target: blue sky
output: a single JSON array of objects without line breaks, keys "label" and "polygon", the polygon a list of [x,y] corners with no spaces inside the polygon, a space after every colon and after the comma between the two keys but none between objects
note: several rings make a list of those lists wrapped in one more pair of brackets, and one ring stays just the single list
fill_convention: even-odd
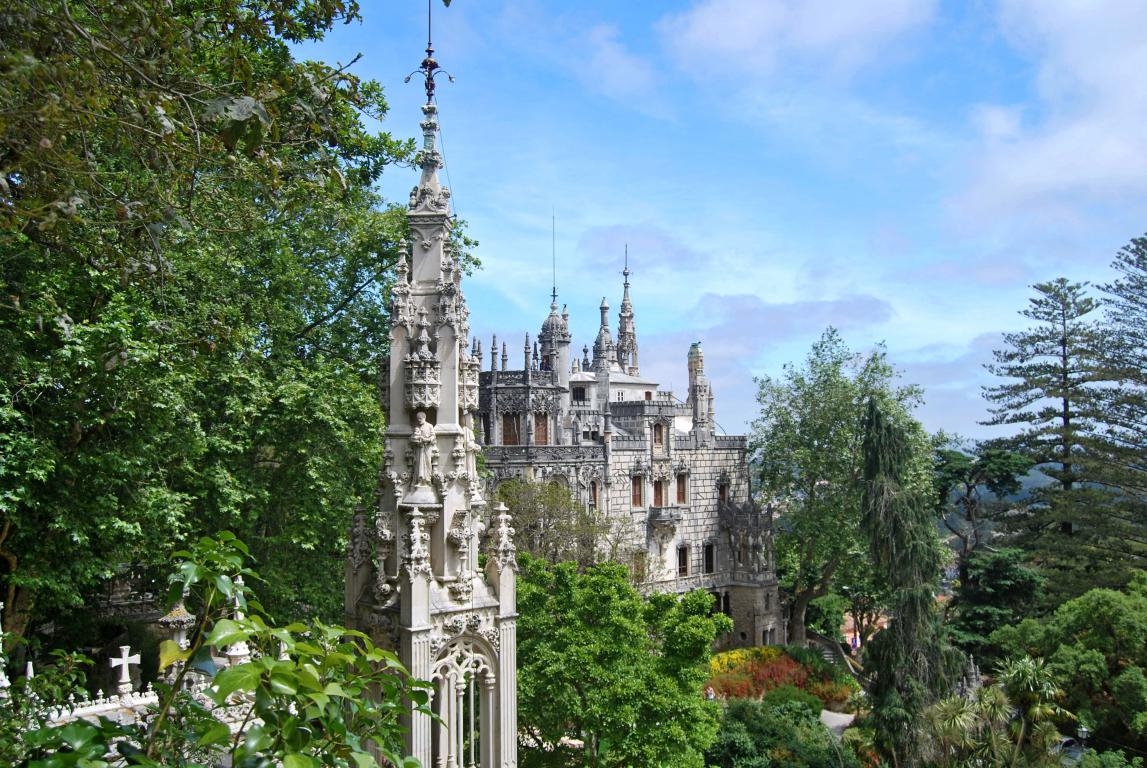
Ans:
[{"label": "blue sky", "polygon": [[[448,184],[485,267],[465,282],[473,331],[486,347],[495,332],[518,362],[524,333],[536,334],[548,310],[551,281],[551,215],[556,222],[558,303],[569,304],[575,346],[592,345],[604,296],[616,331],[624,251],[628,248],[642,371],[684,396],[688,345],[702,341],[721,426],[729,433],[745,432],[756,411],[754,375],[779,376],[786,361],[799,363],[827,325],[835,325],[858,352],[883,341],[904,382],[923,385],[926,402],[917,414],[927,428],[990,437],[979,387],[992,381],[983,368],[1004,331],[1021,329],[1031,284],[1061,276],[1103,284],[1116,250],[1147,229],[1147,31],[1140,2],[865,0],[665,0],[658,2],[515,0],[434,0],[434,45],[440,65],[457,79],[438,88]],[[426,38],[426,3],[363,1],[364,22],[338,28],[307,54],[339,63],[363,54],[354,71],[384,84],[392,109],[382,128],[402,137],[417,135],[422,88],[402,79],[420,63]],[[383,179],[384,194],[402,202],[416,179],[412,170],[395,168]]]}]

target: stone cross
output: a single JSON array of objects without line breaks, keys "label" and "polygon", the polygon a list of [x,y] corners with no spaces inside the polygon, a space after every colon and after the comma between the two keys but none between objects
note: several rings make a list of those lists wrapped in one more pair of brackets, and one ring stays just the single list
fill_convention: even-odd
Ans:
[{"label": "stone cross", "polygon": [[131,647],[128,645],[120,646],[120,657],[111,659],[110,664],[112,668],[121,667],[119,683],[116,690],[122,695],[131,693],[132,687],[130,676],[130,666],[139,664],[141,660],[139,653],[131,655]]}]

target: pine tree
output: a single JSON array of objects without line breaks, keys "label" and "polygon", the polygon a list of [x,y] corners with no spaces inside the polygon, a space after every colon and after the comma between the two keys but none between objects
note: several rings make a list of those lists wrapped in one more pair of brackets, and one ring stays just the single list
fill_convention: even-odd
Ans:
[{"label": "pine tree", "polygon": [[875,571],[891,587],[890,624],[868,645],[864,661],[869,677],[868,686],[876,746],[888,754],[895,766],[916,765],[920,760],[922,745],[917,731],[924,711],[948,689],[954,657],[943,636],[935,600],[942,559],[940,545],[927,496],[915,488],[910,459],[910,430],[920,431],[917,423],[898,424],[891,421],[874,399],[868,403],[864,443],[864,489],[861,525],[867,539]]},{"label": "pine tree", "polygon": [[1003,335],[1007,348],[995,351],[988,371],[1010,380],[984,389],[984,395],[992,404],[990,425],[1021,425],[1020,434],[997,442],[1027,457],[1053,482],[1037,491],[1024,510],[1011,510],[998,518],[999,529],[1028,552],[1029,556],[1049,577],[1049,597],[1057,601],[1102,583],[1117,583],[1123,571],[1111,568],[1112,545],[1106,530],[1112,496],[1094,484],[1098,469],[1109,452],[1100,427],[1104,417],[1104,392],[1110,375],[1101,353],[1106,341],[1096,317],[1100,302],[1086,294],[1087,284],[1060,279],[1033,285],[1036,294],[1021,314],[1035,323],[1030,329]]},{"label": "pine tree", "polygon": [[1075,459],[1087,442],[1095,420],[1095,394],[1092,385],[1102,377],[1097,365],[1098,330],[1095,321],[1088,316],[1098,308],[1100,302],[1085,295],[1086,283],[1075,283],[1059,278],[1033,286],[1037,294],[1020,314],[1036,323],[1032,329],[1003,335],[1007,348],[993,352],[994,362],[986,367],[995,375],[1015,380],[985,388],[984,395],[992,404],[990,425],[1025,425],[1026,429],[1008,442],[1016,450],[1028,456],[1064,490],[1071,490],[1079,479]]},{"label": "pine tree", "polygon": [[1123,534],[1140,546],[1139,559],[1144,556],[1142,550],[1147,544],[1147,515],[1143,512],[1147,502],[1147,464],[1144,460],[1147,453],[1147,236],[1134,239],[1120,250],[1112,266],[1120,273],[1119,280],[1101,287],[1106,296],[1105,305],[1103,358],[1110,377],[1116,385],[1102,389],[1102,433],[1107,447],[1105,472],[1098,472],[1096,480],[1119,490],[1130,513]]}]

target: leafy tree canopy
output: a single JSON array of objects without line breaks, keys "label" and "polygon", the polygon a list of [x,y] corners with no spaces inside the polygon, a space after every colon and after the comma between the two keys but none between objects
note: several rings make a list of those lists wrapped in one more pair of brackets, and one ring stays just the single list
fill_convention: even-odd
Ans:
[{"label": "leafy tree canopy", "polygon": [[385,207],[371,186],[388,165],[410,159],[414,145],[365,129],[362,116],[381,118],[387,109],[379,86],[332,66],[293,58],[289,44],[321,38],[335,23],[357,19],[358,5],[340,0],[205,3],[200,0],[128,3],[24,0],[0,11],[0,367],[0,581],[7,628],[20,636],[41,617],[84,602],[85,590],[111,576],[120,563],[154,562],[171,542],[192,541],[203,532],[229,527],[251,542],[268,582],[268,608],[339,616],[342,542],[352,508],[373,494],[382,423],[375,382],[378,361],[386,349],[384,294],[406,220]]},{"label": "leafy tree canopy", "polygon": [[1128,746],[1143,752],[1147,746],[1147,641],[1147,575],[1140,572],[1125,590],[1095,589],[1063,604],[1047,620],[1027,619],[1016,625],[999,629],[989,638],[1006,654],[1026,653],[1046,657],[1055,680],[1066,693],[1066,706],[1095,732],[1098,745],[1109,748]]},{"label": "leafy tree canopy", "polygon": [[725,615],[712,612],[712,597],[701,590],[680,596],[657,594],[644,598],[631,586],[625,566],[614,563],[598,564],[580,572],[574,563],[551,564],[525,556],[519,583],[519,721],[523,734],[521,758],[523,766],[704,766],[703,754],[716,733],[719,716],[716,702],[705,701],[702,694],[713,640],[733,626]]},{"label": "leafy tree canopy", "polygon": [[[863,481],[862,445],[865,403],[875,397],[897,422],[910,423],[909,410],[921,401],[919,387],[898,385],[882,348],[864,357],[848,349],[836,329],[827,329],[801,366],[787,365],[780,379],[765,377],[758,380],[761,415],[754,423],[752,441],[755,462],[760,468],[760,494],[779,507],[777,549],[778,568],[793,596],[791,625],[793,644],[803,644],[807,607],[813,598],[827,594],[837,581],[846,584],[854,575],[859,579],[867,561],[859,530]],[[927,436],[918,427],[912,431],[911,483],[929,488],[931,465]]]}]

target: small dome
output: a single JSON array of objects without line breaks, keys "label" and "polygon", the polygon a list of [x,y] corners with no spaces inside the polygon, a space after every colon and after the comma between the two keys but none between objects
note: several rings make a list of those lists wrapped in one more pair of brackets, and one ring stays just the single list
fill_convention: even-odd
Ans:
[{"label": "small dome", "polygon": [[543,340],[558,340],[556,339],[568,340],[569,333],[568,320],[567,316],[558,314],[558,308],[556,302],[551,303],[551,311],[542,324],[541,331],[539,338]]}]

